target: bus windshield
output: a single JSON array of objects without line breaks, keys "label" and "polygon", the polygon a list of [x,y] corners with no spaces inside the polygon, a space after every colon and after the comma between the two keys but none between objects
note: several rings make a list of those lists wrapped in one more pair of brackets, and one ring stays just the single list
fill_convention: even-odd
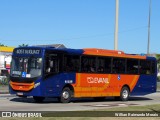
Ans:
[{"label": "bus windshield", "polygon": [[38,58],[34,57],[13,57],[12,59],[11,72],[11,76],[14,77],[32,78],[38,77],[42,75],[42,58],[36,57]]}]

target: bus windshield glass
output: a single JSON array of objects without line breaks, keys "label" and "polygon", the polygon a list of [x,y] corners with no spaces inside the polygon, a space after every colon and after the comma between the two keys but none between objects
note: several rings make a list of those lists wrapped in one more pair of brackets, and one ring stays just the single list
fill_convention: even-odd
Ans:
[{"label": "bus windshield glass", "polygon": [[31,78],[40,77],[42,74],[42,58],[36,57],[38,58],[34,57],[13,57],[12,59],[11,74],[12,77],[16,77]]}]

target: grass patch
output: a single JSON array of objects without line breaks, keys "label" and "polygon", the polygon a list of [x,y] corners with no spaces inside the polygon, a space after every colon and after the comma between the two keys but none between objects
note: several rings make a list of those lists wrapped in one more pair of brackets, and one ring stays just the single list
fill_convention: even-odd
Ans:
[{"label": "grass patch", "polygon": [[121,107],[112,108],[104,109],[96,110],[99,111],[144,111],[155,112],[159,112],[160,114],[160,104],[154,104],[156,105],[152,105],[140,106],[135,106]]},{"label": "grass patch", "polygon": [[[159,117],[42,117],[43,118],[24,118],[22,119],[25,120],[98,120],[96,119],[101,120],[114,120],[112,119],[117,120],[135,120],[135,119],[136,118],[136,120],[155,120],[159,120]],[[138,111],[142,112],[140,111],[147,112],[155,112],[160,114],[160,104],[156,104],[154,105],[138,106],[121,107],[115,108],[104,109],[98,110],[96,110],[88,111],[91,112],[93,111],[93,115],[95,112],[96,111],[104,111],[102,112],[107,111],[105,112],[114,111],[112,112],[116,111],[114,112],[119,111],[117,112],[126,111],[133,111],[138,112]],[[7,120],[21,120],[22,118],[7,118]],[[6,120],[6,118],[2,118],[1,120]],[[84,113],[85,115],[85,112],[89,112],[87,111],[84,111]],[[74,115],[74,112],[73,113]]]}]

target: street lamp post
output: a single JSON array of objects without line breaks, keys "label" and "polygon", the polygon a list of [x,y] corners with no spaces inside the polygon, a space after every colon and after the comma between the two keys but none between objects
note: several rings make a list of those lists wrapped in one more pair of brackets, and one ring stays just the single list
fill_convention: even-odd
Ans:
[{"label": "street lamp post", "polygon": [[149,11],[148,24],[148,41],[147,50],[147,54],[151,53],[150,52],[150,23],[151,11],[151,0],[149,2]]},{"label": "street lamp post", "polygon": [[119,10],[119,0],[116,0],[116,9],[115,22],[115,30],[114,43],[114,50],[118,50],[118,24]]}]

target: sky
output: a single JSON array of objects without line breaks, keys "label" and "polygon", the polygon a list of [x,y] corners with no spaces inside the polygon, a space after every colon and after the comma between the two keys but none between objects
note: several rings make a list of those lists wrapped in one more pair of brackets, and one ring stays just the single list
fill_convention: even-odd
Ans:
[{"label": "sky", "polygon": [[[116,0],[0,0],[0,43],[5,45],[10,46],[16,47],[22,44],[34,45],[51,44],[64,44],[66,47],[71,48],[79,49],[84,48],[91,48],[114,49],[114,41],[115,19],[115,10]],[[149,0],[119,0],[119,17],[118,50],[122,50],[126,53],[138,53],[138,54],[147,52],[148,30],[149,3]],[[150,53],[160,53],[160,0],[152,0],[151,7],[150,40]]]}]

